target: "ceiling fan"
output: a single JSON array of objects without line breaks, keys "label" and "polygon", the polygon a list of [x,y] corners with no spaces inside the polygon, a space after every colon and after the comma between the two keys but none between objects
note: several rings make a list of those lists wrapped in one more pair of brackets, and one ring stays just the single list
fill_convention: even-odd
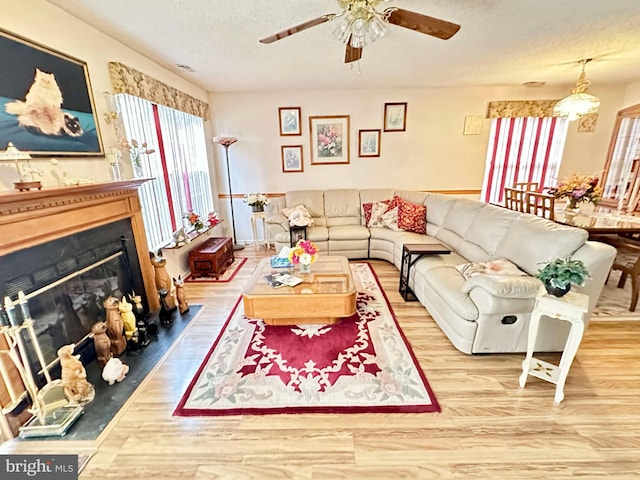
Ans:
[{"label": "ceiling fan", "polygon": [[386,3],[391,0],[337,0],[342,12],[335,14],[326,14],[264,38],[259,41],[264,44],[269,44],[318,25],[331,21],[337,21],[333,34],[346,45],[345,63],[357,61],[362,57],[362,48],[384,35],[387,24],[393,24],[445,40],[450,38],[460,29],[460,25],[404,9],[392,7],[380,11],[376,8],[381,4]]}]

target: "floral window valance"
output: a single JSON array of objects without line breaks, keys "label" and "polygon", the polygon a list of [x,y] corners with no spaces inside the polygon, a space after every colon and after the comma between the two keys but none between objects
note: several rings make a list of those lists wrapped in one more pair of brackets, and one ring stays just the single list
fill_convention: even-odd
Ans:
[{"label": "floral window valance", "polygon": [[505,118],[528,117],[554,117],[553,109],[558,100],[512,100],[510,101],[495,101],[489,102],[486,118]]},{"label": "floral window valance", "polygon": [[209,120],[209,107],[208,103],[204,102],[162,82],[146,74],[118,62],[110,62],[109,67],[114,93],[126,93],[159,104],[194,115],[200,117],[205,121]]}]

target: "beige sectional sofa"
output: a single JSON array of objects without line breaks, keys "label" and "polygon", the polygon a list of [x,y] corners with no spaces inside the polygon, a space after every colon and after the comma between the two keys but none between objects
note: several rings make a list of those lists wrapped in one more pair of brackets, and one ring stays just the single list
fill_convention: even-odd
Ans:
[{"label": "beige sectional sofa", "polygon": [[[269,237],[274,240],[277,250],[289,245],[289,222],[281,212],[283,208],[304,205],[313,218],[315,224],[307,229],[307,238],[315,242],[323,254],[342,255],[352,259],[376,258],[388,261],[400,268],[403,243],[443,243],[453,251],[450,255],[423,256],[412,268],[409,284],[419,300],[456,348],[465,353],[525,352],[530,314],[541,282],[533,276],[543,263],[553,258],[571,256],[584,262],[591,275],[585,286],[577,290],[590,296],[589,318],[600,295],[615,255],[615,248],[602,243],[589,241],[586,231],[469,199],[423,192],[386,189],[335,189],[290,191],[284,197],[276,198],[268,208],[267,228]],[[396,195],[412,203],[426,205],[426,235],[386,228],[368,228],[364,225],[362,204],[391,198]],[[505,257],[528,275],[516,276],[479,275],[466,279],[456,267],[471,262],[481,262]],[[566,322],[543,319],[535,349],[539,351],[562,351],[568,331]]]}]

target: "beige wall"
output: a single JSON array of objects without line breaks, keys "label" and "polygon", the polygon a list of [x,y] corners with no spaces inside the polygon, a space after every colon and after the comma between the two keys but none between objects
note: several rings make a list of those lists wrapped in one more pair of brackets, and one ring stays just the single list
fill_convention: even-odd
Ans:
[{"label": "beige wall", "polygon": [[[2,1],[2,28],[6,30],[86,62],[88,67],[103,142],[106,149],[116,145],[114,129],[105,123],[102,117],[106,109],[106,99],[103,92],[112,90],[108,69],[108,61],[118,61],[144,72],[193,96],[207,101],[207,95],[205,91],[108,36],[43,0]],[[103,157],[72,159],[58,158],[63,168],[70,176],[91,178],[98,181],[107,181],[111,178],[108,164]],[[13,190],[13,182],[17,180],[17,172],[12,165],[0,165],[0,190]],[[44,187],[59,185],[54,174],[54,168],[47,159],[34,159],[33,164],[46,172],[42,182]],[[130,167],[123,165],[123,176],[131,178],[132,174]],[[210,122],[205,122],[208,138]],[[4,64],[1,68],[11,68]]]},{"label": "beige wall", "polygon": [[629,107],[640,103],[640,81],[629,84],[626,86],[625,95],[623,105],[624,108]]},{"label": "beige wall", "polygon": [[[234,193],[261,192],[282,192],[293,189],[367,187],[393,187],[411,189],[481,189],[491,120],[484,120],[482,135],[462,135],[466,115],[484,115],[489,100],[561,98],[568,93],[567,88],[479,87],[475,88],[454,88],[263,92],[210,94],[213,132],[217,135],[235,135],[240,141],[229,149]],[[588,173],[599,171],[603,165],[615,116],[623,101],[624,87],[600,85],[591,89],[602,100],[596,133],[577,133],[577,121],[570,125],[561,172],[562,176],[577,171]],[[350,115],[350,165],[310,165],[309,115]],[[380,158],[357,158],[359,129],[382,129],[384,102],[407,102],[407,132],[382,132]],[[298,106],[302,108],[302,137],[279,137],[277,107]],[[281,173],[280,145],[303,145],[304,173]],[[248,222],[249,210],[241,201],[236,199],[234,208],[239,240],[251,238]],[[218,147],[214,150],[218,164],[218,191],[228,192],[223,148]]]}]

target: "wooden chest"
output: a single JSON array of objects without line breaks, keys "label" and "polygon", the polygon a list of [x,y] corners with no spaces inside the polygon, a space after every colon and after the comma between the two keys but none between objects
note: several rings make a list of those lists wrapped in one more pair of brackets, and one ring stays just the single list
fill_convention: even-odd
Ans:
[{"label": "wooden chest", "polygon": [[213,276],[217,279],[234,260],[234,254],[232,240],[229,236],[221,238],[211,238],[196,248],[189,252],[189,262],[191,274],[194,279],[203,276]]}]

